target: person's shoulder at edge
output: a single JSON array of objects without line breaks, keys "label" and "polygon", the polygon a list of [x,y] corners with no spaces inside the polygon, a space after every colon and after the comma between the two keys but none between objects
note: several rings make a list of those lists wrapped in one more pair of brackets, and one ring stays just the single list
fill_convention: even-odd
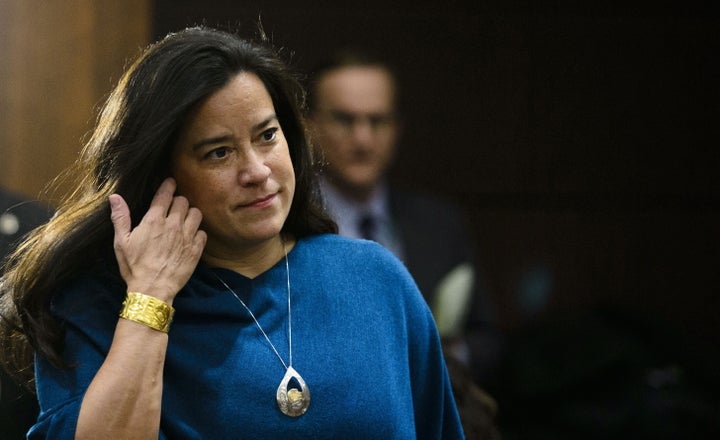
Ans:
[{"label": "person's shoulder at edge", "polygon": [[[53,212],[49,205],[37,200],[30,199],[0,186],[0,238],[3,241],[14,242],[33,229],[49,220]],[[0,249],[0,252],[5,252],[9,250],[9,249]]]},{"label": "person's shoulder at edge", "polygon": [[0,187],[0,214],[7,212],[12,212],[20,214],[32,214],[38,217],[44,217],[48,218],[52,212],[51,206],[39,200],[26,197],[18,193],[3,187]]}]

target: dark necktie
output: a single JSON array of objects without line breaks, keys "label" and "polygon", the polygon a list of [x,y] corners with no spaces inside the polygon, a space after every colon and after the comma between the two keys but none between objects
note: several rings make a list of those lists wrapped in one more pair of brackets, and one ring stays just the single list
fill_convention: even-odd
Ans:
[{"label": "dark necktie", "polygon": [[360,217],[358,225],[359,232],[362,238],[370,240],[376,240],[377,227],[377,223],[374,217],[370,214],[365,214]]}]

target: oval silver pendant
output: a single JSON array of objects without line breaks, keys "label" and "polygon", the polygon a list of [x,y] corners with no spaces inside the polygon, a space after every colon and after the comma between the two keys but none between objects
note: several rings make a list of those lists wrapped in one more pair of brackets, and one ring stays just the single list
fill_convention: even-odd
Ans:
[{"label": "oval silver pendant", "polygon": [[[310,392],[308,387],[298,372],[291,367],[288,367],[286,373],[281,382],[277,390],[276,397],[277,403],[281,412],[286,415],[292,417],[298,417],[304,414],[308,409],[310,402]],[[292,379],[296,380],[300,387],[300,390],[294,387],[287,389]]]}]

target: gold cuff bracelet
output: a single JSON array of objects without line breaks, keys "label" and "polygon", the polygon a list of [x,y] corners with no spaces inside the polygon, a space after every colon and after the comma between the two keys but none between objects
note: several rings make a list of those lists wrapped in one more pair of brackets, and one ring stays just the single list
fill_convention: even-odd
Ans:
[{"label": "gold cuff bracelet", "polygon": [[166,303],[156,298],[137,292],[127,292],[127,296],[124,302],[119,317],[142,324],[167,334],[175,311],[173,307]]}]

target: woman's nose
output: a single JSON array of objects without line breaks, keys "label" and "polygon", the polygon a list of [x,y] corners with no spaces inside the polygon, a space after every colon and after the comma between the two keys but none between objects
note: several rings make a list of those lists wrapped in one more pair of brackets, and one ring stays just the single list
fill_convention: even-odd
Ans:
[{"label": "woman's nose", "polygon": [[245,186],[254,185],[266,181],[269,177],[271,173],[271,169],[267,164],[264,156],[253,151],[247,154],[240,162],[238,179],[241,185]]}]

